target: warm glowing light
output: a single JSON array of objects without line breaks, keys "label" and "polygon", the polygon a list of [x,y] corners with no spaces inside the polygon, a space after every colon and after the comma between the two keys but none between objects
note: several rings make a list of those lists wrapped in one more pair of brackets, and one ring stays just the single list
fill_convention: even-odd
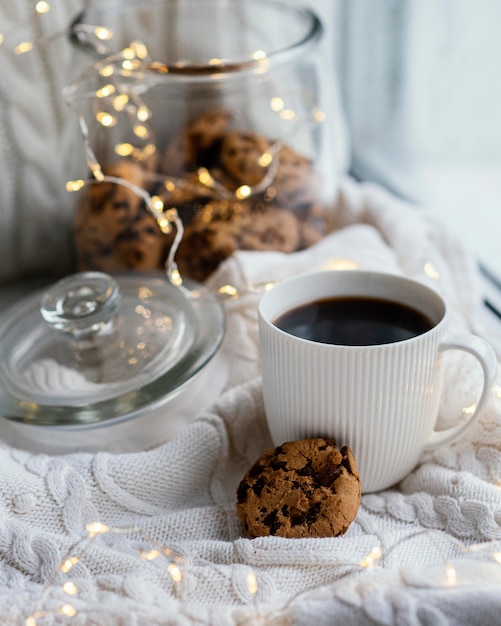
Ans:
[{"label": "warm glowing light", "polygon": [[86,529],[89,537],[93,537],[99,534],[108,533],[109,529],[106,525],[99,522],[94,522],[87,524]]},{"label": "warm glowing light", "polygon": [[127,47],[129,48],[124,48],[122,51],[122,55],[124,59],[131,60],[132,60],[136,57],[136,53],[132,47]]},{"label": "warm glowing light", "polygon": [[96,91],[96,96],[99,98],[104,98],[109,96],[115,93],[116,89],[114,85],[110,84],[108,84]]},{"label": "warm glowing light", "polygon": [[269,291],[274,287],[276,283],[274,282],[268,282],[263,286],[263,290],[265,291]]},{"label": "warm glowing light", "polygon": [[138,120],[142,122],[144,122],[148,120],[151,116],[151,112],[146,106],[142,105],[138,107],[136,115]]},{"label": "warm glowing light", "polygon": [[169,234],[171,231],[171,224],[167,218],[166,216],[160,216],[157,220],[157,222],[163,234]]},{"label": "warm glowing light", "polygon": [[252,191],[250,187],[247,185],[242,185],[236,190],[235,194],[239,199],[243,199],[247,198],[251,195]]},{"label": "warm glowing light", "polygon": [[164,209],[164,203],[162,199],[158,196],[153,196],[151,200],[153,205],[156,210],[161,211]]},{"label": "warm glowing light", "polygon": [[262,50],[257,50],[253,52],[252,57],[255,60],[262,60],[266,58],[266,52]]},{"label": "warm glowing light", "polygon": [[122,62],[122,66],[123,70],[129,71],[133,71],[138,67],[138,63],[132,60],[127,59]]},{"label": "warm glowing light", "polygon": [[76,192],[83,188],[85,184],[85,180],[80,179],[79,180],[67,181],[66,186],[66,190],[69,192]]},{"label": "warm glowing light", "polygon": [[114,150],[117,155],[124,157],[131,156],[134,151],[134,147],[132,144],[126,143],[122,143],[120,144],[116,144]]},{"label": "warm glowing light", "polygon": [[139,41],[135,41],[131,43],[131,47],[137,57],[141,59],[145,59],[148,55],[148,50],[145,44]]},{"label": "warm glowing light", "polygon": [[360,566],[367,569],[373,569],[375,561],[379,559],[382,554],[381,547],[377,546],[360,562]]},{"label": "warm glowing light", "polygon": [[273,158],[272,154],[268,152],[264,152],[261,156],[258,161],[259,165],[264,168],[269,166],[273,160]]},{"label": "warm glowing light", "polygon": [[446,567],[447,583],[449,585],[453,587],[456,583],[457,576],[455,568],[449,563],[447,563]]},{"label": "warm glowing light", "polygon": [[296,119],[296,113],[291,109],[285,109],[281,111],[280,111],[279,115],[283,120],[290,121]]},{"label": "warm glowing light", "polygon": [[431,262],[427,262],[424,267],[424,270],[427,276],[433,279],[438,279],[440,276],[439,272],[435,269]]},{"label": "warm glowing light", "polygon": [[169,192],[173,192],[175,190],[176,186],[174,182],[170,180],[166,180],[164,184],[165,189]]},{"label": "warm glowing light", "polygon": [[493,554],[493,558],[500,564],[501,564],[501,552],[494,552]]},{"label": "warm glowing light", "polygon": [[111,39],[113,35],[112,31],[107,28],[99,26],[94,30],[95,37],[96,36],[99,40],[103,41]]},{"label": "warm glowing light", "polygon": [[220,287],[218,291],[221,295],[232,297],[238,296],[238,292],[237,288],[231,285],[225,285],[221,287]]},{"label": "warm glowing light", "polygon": [[352,270],[357,268],[358,264],[352,260],[347,258],[340,258],[331,260],[325,265],[325,269],[340,270],[338,271]]},{"label": "warm glowing light", "polygon": [[70,604],[66,604],[61,607],[60,612],[64,615],[68,617],[72,617],[76,615],[77,612],[75,608]]},{"label": "warm glowing light", "polygon": [[178,269],[176,268],[174,269],[173,269],[170,275],[170,279],[171,283],[175,286],[181,286],[183,281],[180,273]]},{"label": "warm glowing light", "polygon": [[119,112],[123,111],[123,110],[128,103],[129,101],[129,97],[125,94],[121,94],[117,96],[116,96],[113,101],[113,106],[116,111]]},{"label": "warm glowing light", "polygon": [[101,181],[105,180],[104,179],[104,174],[99,164],[95,164],[92,170],[92,173],[96,180]]},{"label": "warm glowing light", "polygon": [[33,48],[33,43],[31,42],[22,42],[15,47],[14,52],[17,54],[23,54],[28,52],[32,50]]},{"label": "warm glowing light", "polygon": [[501,387],[499,384],[495,384],[493,388],[493,391],[496,397],[501,398]]},{"label": "warm glowing light", "polygon": [[63,588],[62,586],[64,592],[69,595],[76,595],[78,592],[78,588],[73,582],[69,581],[65,583],[64,582]]},{"label": "warm glowing light", "polygon": [[317,109],[315,109],[314,114],[314,118],[316,122],[321,123],[325,121],[326,117],[325,112],[321,110]]},{"label": "warm glowing light", "polygon": [[258,584],[257,579],[254,573],[250,572],[247,577],[247,586],[249,591],[252,595],[256,595],[256,594],[258,590]]},{"label": "warm glowing light", "polygon": [[172,578],[175,583],[180,583],[182,579],[182,573],[177,564],[173,563],[171,563],[168,567],[169,574],[170,574]]},{"label": "warm glowing light", "polygon": [[49,3],[43,0],[41,0],[36,4],[35,8],[36,12],[40,14],[44,14],[49,12],[50,11],[50,7]]},{"label": "warm glowing light", "polygon": [[278,112],[282,111],[283,110],[285,105],[284,100],[280,97],[273,97],[270,102],[270,107],[273,111]]},{"label": "warm glowing light", "polygon": [[99,74],[103,77],[109,77],[113,75],[115,70],[113,66],[111,65],[106,65],[99,68]]},{"label": "warm glowing light", "polygon": [[148,138],[150,134],[148,129],[147,127],[143,125],[138,124],[134,126],[134,134],[138,137],[142,139],[144,139]]},{"label": "warm glowing light", "polygon": [[156,148],[155,144],[149,144],[144,147],[143,152],[144,156],[149,157],[147,156],[151,156],[156,153],[157,148]]},{"label": "warm glowing light", "polygon": [[208,60],[208,65],[220,65],[223,63],[223,59],[219,58],[212,58]]},{"label": "warm glowing light", "polygon": [[157,559],[161,554],[158,550],[151,550],[147,552],[141,552],[140,555],[141,558],[150,561]]},{"label": "warm glowing light", "polygon": [[198,171],[198,175],[199,181],[203,184],[207,186],[212,186],[214,181],[209,171],[204,168],[200,168]]},{"label": "warm glowing light", "polygon": [[176,221],[178,217],[177,213],[177,209],[173,207],[173,208],[168,209],[165,213],[165,214],[167,218],[170,222],[176,222]]},{"label": "warm glowing light", "polygon": [[63,562],[61,565],[61,571],[64,573],[68,573],[72,568],[75,564],[79,562],[79,559],[76,557],[71,557]]},{"label": "warm glowing light", "polygon": [[4,35],[0,33],[0,47],[3,44],[4,40]]},{"label": "warm glowing light", "polygon": [[35,618],[33,617],[28,617],[25,622],[25,626],[37,626],[37,623]]},{"label": "warm glowing light", "polygon": [[109,113],[105,112],[98,112],[96,116],[97,121],[103,126],[106,127],[112,127],[116,125],[117,121],[117,120],[114,116]]}]

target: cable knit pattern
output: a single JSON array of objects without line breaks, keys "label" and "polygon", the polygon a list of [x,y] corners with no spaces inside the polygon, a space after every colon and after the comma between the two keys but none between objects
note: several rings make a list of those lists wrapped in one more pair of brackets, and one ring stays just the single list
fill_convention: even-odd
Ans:
[{"label": "cable knit pattern", "polygon": [[[67,180],[85,173],[84,152],[76,118],[61,96],[63,86],[69,83],[83,63],[83,58],[70,43],[66,34],[68,25],[88,2],[84,0],[58,0],[50,3],[50,12],[45,15],[36,14],[31,0],[19,0],[14,3],[2,3],[0,10],[1,31],[5,38],[0,48],[2,71],[0,75],[0,220],[0,281],[20,276],[68,271],[72,264],[71,233],[75,198],[64,189]],[[22,41],[34,42],[33,49],[27,54],[14,54],[14,47]]]},{"label": "cable knit pattern", "polygon": [[[242,297],[227,302],[228,328],[222,348],[231,370],[226,388],[217,401],[169,441],[150,450],[132,453],[74,453],[63,456],[47,456],[0,443],[0,623],[19,624],[35,611],[48,612],[39,623],[114,626],[213,624],[217,626],[249,626],[260,621],[276,626],[308,625],[495,624],[501,609],[501,567],[491,555],[501,547],[487,542],[501,539],[501,400],[495,396],[481,420],[457,443],[423,455],[417,468],[393,489],[363,496],[358,515],[343,538],[291,540],[275,537],[247,539],[235,511],[235,489],[246,470],[271,443],[263,409],[259,363],[256,308],[262,284],[346,258],[365,268],[407,274],[428,282],[423,265],[428,262],[440,273],[439,288],[453,305],[455,329],[464,330],[475,324],[477,281],[474,263],[438,222],[398,201],[378,187],[360,185],[345,179],[340,192],[340,229],[309,250],[294,254],[240,252],[226,261],[209,281],[212,288],[229,282],[238,288]],[[458,352],[448,358],[440,424],[451,425],[474,400],[479,381],[476,364]],[[139,555],[163,548],[171,550],[182,577],[178,584],[169,571],[169,555],[149,561]],[[114,530],[87,541],[85,527],[96,520]],[[371,570],[359,566],[377,547],[382,551]],[[67,574],[58,569],[63,559],[82,557]],[[75,583],[79,592],[70,598],[61,587],[66,580]],[[71,619],[59,611],[68,602],[78,611]]]}]

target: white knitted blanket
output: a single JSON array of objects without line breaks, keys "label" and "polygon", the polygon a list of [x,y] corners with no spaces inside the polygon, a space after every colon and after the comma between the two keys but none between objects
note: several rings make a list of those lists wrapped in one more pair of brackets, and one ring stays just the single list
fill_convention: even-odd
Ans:
[{"label": "white knitted blanket", "polygon": [[[479,302],[475,264],[441,224],[378,188],[342,181],[339,230],[311,249],[287,257],[279,253],[240,253],[225,263],[209,283],[212,288],[229,282],[243,292],[240,298],[227,301],[228,327],[223,349],[230,373],[226,390],[209,410],[203,412],[173,439],[151,450],[128,454],[74,453],[59,457],[35,454],[0,443],[0,624],[141,625],[336,625],[497,624],[501,617],[501,526],[501,404],[496,394],[480,422],[460,442],[424,456],[416,469],[395,489],[363,496],[358,515],[344,537],[321,539],[246,538],[235,511],[235,490],[242,476],[257,457],[271,445],[262,405],[258,355],[256,310],[260,284],[308,269],[349,261],[361,267],[403,273],[428,281],[437,281],[453,308],[455,330],[475,327]],[[470,357],[455,355],[447,360],[445,389],[440,418],[442,425],[458,419],[475,400],[480,375]]]}]

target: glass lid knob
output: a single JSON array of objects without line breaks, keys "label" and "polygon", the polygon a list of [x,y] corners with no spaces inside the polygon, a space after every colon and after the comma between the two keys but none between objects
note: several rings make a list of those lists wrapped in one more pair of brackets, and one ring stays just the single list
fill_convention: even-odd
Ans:
[{"label": "glass lid knob", "polygon": [[113,326],[115,315],[121,306],[121,296],[118,284],[111,276],[100,272],[81,272],[62,279],[49,288],[44,294],[41,301],[40,311],[42,316],[53,328],[71,334],[77,338],[86,337],[110,330]]}]

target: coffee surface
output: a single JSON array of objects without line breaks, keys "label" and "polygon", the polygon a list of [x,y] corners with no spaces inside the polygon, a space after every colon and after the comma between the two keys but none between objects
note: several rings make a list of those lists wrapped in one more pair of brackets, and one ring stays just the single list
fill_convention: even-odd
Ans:
[{"label": "coffee surface", "polygon": [[433,328],[434,324],[426,315],[416,309],[400,303],[372,297],[337,297],[317,300],[290,310],[278,317],[274,322],[275,326],[292,335],[312,341],[330,344],[356,346],[387,344],[405,340],[421,334]]}]

